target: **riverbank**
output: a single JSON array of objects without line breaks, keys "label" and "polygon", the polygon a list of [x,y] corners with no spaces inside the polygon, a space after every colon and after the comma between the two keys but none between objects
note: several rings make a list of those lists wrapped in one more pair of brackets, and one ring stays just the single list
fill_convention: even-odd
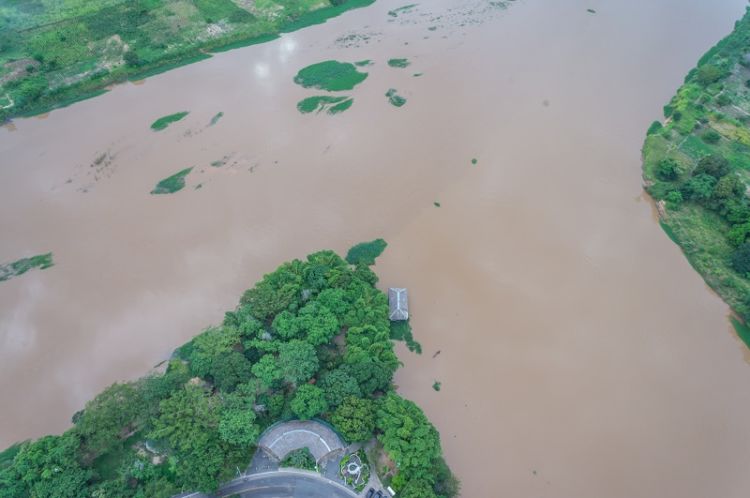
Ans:
[{"label": "riverbank", "polygon": [[376,0],[309,0],[293,2],[236,3],[226,0],[217,2],[160,0],[151,2],[126,2],[111,0],[87,4],[66,0],[53,6],[33,7],[5,7],[0,25],[0,122],[16,117],[25,117],[39,114],[105,93],[110,85],[130,80],[138,80],[211,57],[212,53],[273,40],[281,34],[324,22],[349,10],[372,4]]},{"label": "riverbank", "polygon": [[[681,247],[689,262],[744,321],[750,318],[750,207],[747,194],[750,177],[750,56],[747,49],[750,38],[750,10],[736,25],[734,31],[705,54],[686,78],[684,84],[664,109],[665,123],[655,122],[649,129],[643,149],[643,173],[647,191],[657,202],[661,225],[669,237]],[[738,328],[738,335],[750,346],[750,338]]]}]

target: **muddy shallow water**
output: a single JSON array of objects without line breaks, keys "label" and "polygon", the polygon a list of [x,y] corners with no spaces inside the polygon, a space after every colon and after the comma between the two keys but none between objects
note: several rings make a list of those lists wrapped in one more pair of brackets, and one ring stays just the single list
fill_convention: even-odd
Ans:
[{"label": "muddy shallow water", "polygon": [[[750,494],[750,368],[747,351],[729,329],[726,306],[709,291],[655,222],[650,204],[641,197],[639,152],[643,135],[700,55],[727,32],[743,11],[745,1],[653,0],[622,1],[521,0],[506,11],[486,8],[486,1],[431,1],[393,19],[387,11],[405,2],[382,1],[264,45],[237,50],[147,80],[144,84],[119,86],[107,95],[0,130],[0,262],[52,250],[56,265],[0,284],[0,445],[67,428],[71,415],[105,385],[142,374],[203,327],[219,321],[245,288],[283,261],[326,247],[343,252],[353,243],[383,236],[390,244],[377,266],[383,285],[409,286],[415,333],[425,352],[420,356],[401,351],[405,366],[396,377],[402,393],[418,402],[441,431],[446,457],[463,482],[464,496],[744,498]],[[354,106],[340,115],[300,115],[295,103],[316,93],[293,84],[292,77],[303,66],[326,59],[374,61],[368,79],[352,91]],[[185,189],[173,195],[148,195],[159,180],[194,165]],[[155,117],[189,109],[190,116],[157,134],[148,129]],[[393,87],[408,100],[402,108],[391,107],[384,94]],[[409,58],[408,69],[388,68],[389,58]],[[219,110],[225,115],[215,126],[206,126]]]}]

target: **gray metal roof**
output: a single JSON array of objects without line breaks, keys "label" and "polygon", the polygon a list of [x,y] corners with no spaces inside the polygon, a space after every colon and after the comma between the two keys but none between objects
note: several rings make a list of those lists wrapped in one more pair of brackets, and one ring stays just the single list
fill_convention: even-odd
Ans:
[{"label": "gray metal roof", "polygon": [[389,306],[389,318],[393,321],[399,321],[408,320],[409,316],[408,309],[408,298],[407,289],[403,288],[388,288]]}]

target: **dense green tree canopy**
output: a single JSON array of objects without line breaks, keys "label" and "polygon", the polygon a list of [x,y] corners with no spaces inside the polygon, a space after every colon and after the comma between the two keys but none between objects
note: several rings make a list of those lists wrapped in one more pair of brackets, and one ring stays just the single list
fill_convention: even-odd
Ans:
[{"label": "dense green tree canopy", "polygon": [[306,384],[299,387],[296,391],[290,405],[293,413],[299,418],[303,420],[310,419],[328,410],[328,406],[323,391],[316,385]]},{"label": "dense green tree canopy", "polygon": [[314,347],[309,343],[299,340],[293,340],[281,345],[279,351],[278,364],[285,380],[291,383],[299,384],[308,381],[315,373],[318,369],[318,359]]},{"label": "dense green tree canopy", "polygon": [[369,399],[353,396],[349,396],[338,406],[331,417],[331,421],[339,432],[350,442],[365,441],[371,438],[375,427],[375,403]]}]

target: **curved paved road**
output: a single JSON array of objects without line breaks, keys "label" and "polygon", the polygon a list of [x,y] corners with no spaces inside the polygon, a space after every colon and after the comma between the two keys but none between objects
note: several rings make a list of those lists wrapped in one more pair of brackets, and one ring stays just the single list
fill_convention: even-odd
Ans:
[{"label": "curved paved road", "polygon": [[310,421],[293,421],[282,423],[272,427],[261,435],[258,445],[268,450],[270,454],[281,460],[291,451],[301,448],[308,447],[317,462],[330,453],[344,448],[344,444],[335,432],[327,426],[318,422],[309,420]]},{"label": "curved paved road", "polygon": [[[355,498],[359,496],[351,490],[333,481],[327,479],[316,473],[298,470],[284,470],[257,474],[235,479],[222,486],[216,494],[211,496],[222,498],[237,494],[244,498]],[[209,496],[201,493],[181,495],[182,498],[209,498]]]}]

